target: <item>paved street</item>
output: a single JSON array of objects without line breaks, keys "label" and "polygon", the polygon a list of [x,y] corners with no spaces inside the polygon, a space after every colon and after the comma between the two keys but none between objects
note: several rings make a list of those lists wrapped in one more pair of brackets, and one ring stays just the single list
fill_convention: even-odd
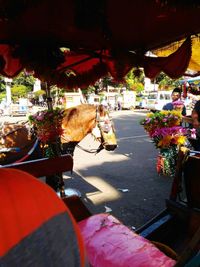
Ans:
[{"label": "paved street", "polygon": [[[138,123],[145,115],[145,111],[122,111],[113,113],[113,118],[115,125],[118,141],[118,147],[114,152],[102,151],[97,155],[89,154],[76,147],[74,158],[74,172],[71,178],[67,177],[66,184],[67,186],[79,189],[83,193],[83,198],[93,213],[105,212],[108,208],[112,210],[111,213],[122,221],[126,225],[136,227],[140,226],[150,219],[165,207],[165,199],[168,197],[172,179],[158,176],[155,168],[157,151],[152,144],[143,129]],[[87,136],[81,143],[82,147],[93,148],[98,146],[91,136]]]},{"label": "paved street", "polygon": [[[119,111],[112,114],[118,140],[118,147],[114,152],[102,151],[97,155],[87,153],[76,147],[74,158],[74,171],[72,175],[66,172],[66,187],[78,188],[82,194],[82,198],[93,213],[109,211],[126,225],[136,227],[140,226],[150,219],[165,207],[165,200],[168,196],[172,179],[158,176],[155,168],[157,151],[152,144],[143,129],[138,122],[144,117],[146,112],[142,110],[136,111]],[[90,134],[79,144],[88,149],[97,148],[99,144]],[[26,120],[26,117],[1,117],[1,120],[11,121]]]}]

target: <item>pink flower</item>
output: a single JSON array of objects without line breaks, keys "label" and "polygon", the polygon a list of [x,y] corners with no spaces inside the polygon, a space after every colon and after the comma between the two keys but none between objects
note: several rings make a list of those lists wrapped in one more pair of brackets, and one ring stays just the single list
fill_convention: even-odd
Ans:
[{"label": "pink flower", "polygon": [[184,105],[183,101],[179,100],[178,101],[174,101],[173,104],[173,106],[179,106],[177,107],[182,106]]},{"label": "pink flower", "polygon": [[39,115],[35,118],[39,121],[42,121],[44,118],[43,114]]},{"label": "pink flower", "polygon": [[190,129],[190,134],[191,138],[196,139],[196,129],[194,128],[192,129]]}]

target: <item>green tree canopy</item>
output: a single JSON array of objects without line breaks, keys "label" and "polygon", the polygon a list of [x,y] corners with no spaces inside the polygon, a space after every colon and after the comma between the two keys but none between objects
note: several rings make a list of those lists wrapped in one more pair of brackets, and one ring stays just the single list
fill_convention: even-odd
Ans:
[{"label": "green tree canopy", "polygon": [[29,89],[31,88],[29,88],[24,85],[15,85],[11,88],[12,98],[14,102],[19,98],[22,97],[27,97],[28,92],[32,91]]},{"label": "green tree canopy", "polygon": [[13,82],[11,82],[15,85],[23,85],[27,87],[29,91],[33,90],[33,87],[36,79],[32,76],[34,75],[28,74],[27,74],[23,71],[19,73],[19,75],[14,78],[13,77]]},{"label": "green tree canopy", "polygon": [[165,73],[161,72],[157,77],[156,76],[155,83],[157,83],[159,87],[159,89],[166,90],[171,90],[175,87],[181,86],[180,85],[180,81],[182,78],[174,80],[168,77]]},{"label": "green tree canopy", "polygon": [[39,96],[44,95],[47,93],[43,90],[37,90],[39,91],[34,92],[34,96],[37,98],[39,98]]},{"label": "green tree canopy", "polygon": [[125,78],[126,84],[127,89],[137,91],[135,92],[139,93],[144,90],[144,74],[142,70],[133,68],[126,76]]}]

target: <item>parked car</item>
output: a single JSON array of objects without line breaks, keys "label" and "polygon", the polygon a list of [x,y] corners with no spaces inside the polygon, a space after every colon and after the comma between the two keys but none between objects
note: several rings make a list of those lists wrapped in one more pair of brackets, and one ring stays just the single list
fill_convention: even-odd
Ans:
[{"label": "parked car", "polygon": [[171,91],[159,91],[155,92],[150,92],[148,96],[147,97],[146,108],[152,111],[158,111],[162,110],[164,105],[172,101],[171,96]]}]

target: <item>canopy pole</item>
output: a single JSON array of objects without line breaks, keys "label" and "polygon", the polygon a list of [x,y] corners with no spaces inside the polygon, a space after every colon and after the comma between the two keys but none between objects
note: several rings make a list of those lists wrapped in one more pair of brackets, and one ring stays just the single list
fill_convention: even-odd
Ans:
[{"label": "canopy pole", "polygon": [[[62,173],[58,173],[55,175],[51,175],[53,176],[46,177],[46,183],[50,185],[55,191],[59,190],[61,197],[65,197],[65,186],[64,182],[63,175]],[[61,156],[61,143],[60,138],[58,135],[55,142],[49,142],[48,145],[51,149],[53,151],[54,157],[58,157]],[[51,111],[53,110],[53,104],[51,95],[50,86],[48,82],[45,82],[46,99],[48,110]]]},{"label": "canopy pole", "polygon": [[47,81],[45,84],[46,89],[45,87],[46,95],[47,98],[46,99],[48,110],[53,110],[52,97],[51,98],[50,86]]}]

